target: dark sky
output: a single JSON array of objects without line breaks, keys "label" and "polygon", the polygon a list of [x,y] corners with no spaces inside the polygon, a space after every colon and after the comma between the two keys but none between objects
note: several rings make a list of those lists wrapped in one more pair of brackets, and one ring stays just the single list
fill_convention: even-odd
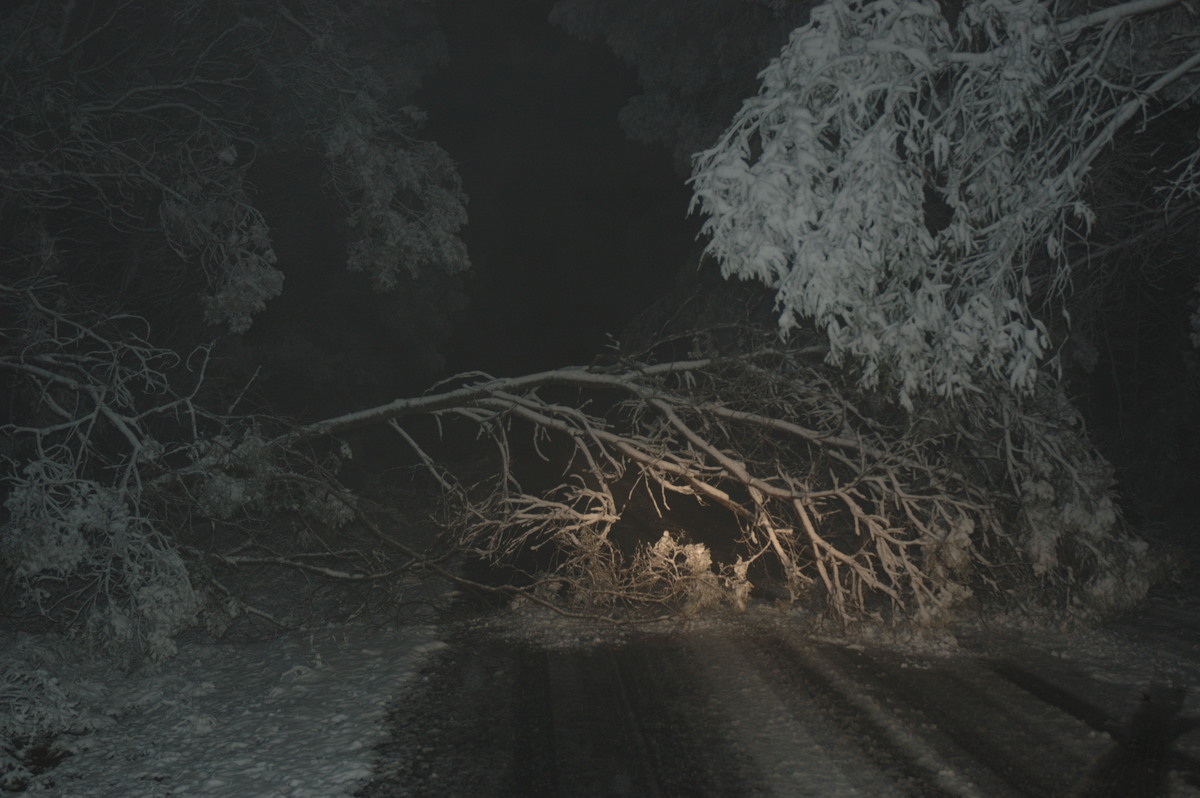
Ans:
[{"label": "dark sky", "polygon": [[458,164],[470,202],[466,237],[473,263],[470,291],[472,303],[450,354],[450,370],[478,369],[508,374],[590,361],[605,343],[605,333],[618,334],[630,318],[667,291],[693,244],[698,223],[685,217],[690,194],[665,149],[632,143],[624,137],[616,121],[619,108],[638,90],[633,73],[601,45],[579,41],[546,21],[552,1],[510,3],[493,0],[446,0],[443,24],[450,48],[450,66],[429,78],[417,103],[431,115],[425,133],[451,153]]}]

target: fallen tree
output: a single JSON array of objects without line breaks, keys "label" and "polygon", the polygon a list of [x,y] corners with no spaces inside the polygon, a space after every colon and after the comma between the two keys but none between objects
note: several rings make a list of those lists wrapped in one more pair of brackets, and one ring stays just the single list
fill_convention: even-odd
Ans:
[{"label": "fallen tree", "polygon": [[[207,411],[198,399],[206,352],[182,360],[146,342],[136,317],[83,318],[55,309],[47,285],[3,288],[6,305],[25,308],[24,326],[5,329],[0,367],[10,396],[9,418],[0,428],[6,472],[0,554],[6,567],[3,590],[9,620],[42,621],[82,633],[108,647],[170,654],[172,635],[199,622],[218,635],[238,616],[293,624],[255,601],[278,572],[290,573],[315,594],[327,583],[348,591],[357,612],[407,601],[406,586],[421,573],[532,600],[572,613],[616,618],[644,608],[689,613],[720,605],[743,607],[752,595],[822,609],[841,621],[871,617],[929,625],[981,606],[1056,608],[1091,617],[1128,606],[1147,589],[1145,546],[1124,528],[1113,503],[1110,468],[1093,450],[1071,405],[1050,385],[1023,399],[1001,390],[903,411],[855,386],[814,347],[782,346],[762,336],[706,357],[652,363],[631,360],[503,378],[468,373],[421,395],[295,428],[273,418]],[[427,473],[440,505],[440,536],[413,534],[417,519],[403,497],[369,501],[344,485],[339,438],[363,430],[388,430],[393,454]],[[434,436],[413,431],[427,420],[465,445],[454,457]],[[489,585],[462,574],[464,556],[492,566]]]},{"label": "fallen tree", "polygon": [[218,633],[236,616],[249,613],[268,620],[273,615],[248,603],[213,566],[278,566],[346,583],[377,582],[413,565],[412,556],[398,563],[338,532],[356,518],[353,501],[337,483],[330,460],[311,448],[271,444],[288,426],[279,419],[235,412],[242,395],[233,397],[225,411],[215,411],[201,397],[210,352],[202,346],[187,356],[150,344],[146,321],[130,314],[105,315],[69,310],[69,293],[60,283],[34,281],[0,288],[0,381],[5,399],[0,422],[0,616],[7,627],[63,629],[118,654],[165,656],[174,652],[173,636],[201,621]]},{"label": "fallen tree", "polygon": [[[818,602],[841,620],[870,616],[935,622],[965,604],[1026,597],[1092,615],[1124,607],[1145,593],[1144,545],[1126,532],[1113,503],[1111,470],[1086,441],[1078,417],[1062,397],[1049,389],[1022,405],[1003,390],[952,406],[940,402],[915,415],[903,414],[840,383],[820,351],[763,346],[748,354],[662,363],[562,369],[512,378],[462,375],[457,386],[309,425],[287,436],[286,441],[341,434],[364,426],[387,425],[420,460],[459,510],[453,531],[455,548],[508,568],[529,593],[564,606],[607,612],[616,607],[661,604],[692,610],[721,603],[743,606],[752,590],[786,601]],[[496,448],[496,471],[481,482],[469,485],[405,430],[405,419],[428,415],[445,424],[467,423]]]}]

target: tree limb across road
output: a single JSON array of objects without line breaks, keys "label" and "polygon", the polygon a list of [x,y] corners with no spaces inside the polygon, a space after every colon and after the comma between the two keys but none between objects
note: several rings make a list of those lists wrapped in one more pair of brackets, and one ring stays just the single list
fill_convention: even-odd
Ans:
[{"label": "tree limb across road", "polygon": [[[456,541],[461,550],[516,570],[542,596],[607,612],[620,606],[665,604],[691,611],[723,602],[742,607],[753,589],[790,601],[814,601],[840,618],[902,616],[929,622],[979,600],[1015,599],[1021,585],[1037,584],[1044,592],[1080,591],[1089,598],[1076,609],[1100,610],[1124,599],[1097,591],[1105,568],[1128,568],[1136,542],[1127,537],[1092,482],[1104,465],[1085,459],[1067,424],[1013,403],[1001,417],[942,407],[910,418],[838,383],[835,372],[812,356],[765,346],[745,356],[556,370],[502,379],[467,373],[435,391],[300,427],[282,439],[291,442],[384,425],[397,434],[396,445],[410,450],[458,505]],[[469,484],[405,429],[406,419],[432,415],[441,427],[468,424],[493,448],[495,468],[481,483]],[[1068,537],[1051,542],[1062,562],[1046,557],[1046,531],[1037,527],[1062,505],[1099,528],[1109,511],[1110,529],[1085,549],[1074,550]],[[1069,466],[1031,495],[1027,477],[1045,459],[1058,457]]]}]

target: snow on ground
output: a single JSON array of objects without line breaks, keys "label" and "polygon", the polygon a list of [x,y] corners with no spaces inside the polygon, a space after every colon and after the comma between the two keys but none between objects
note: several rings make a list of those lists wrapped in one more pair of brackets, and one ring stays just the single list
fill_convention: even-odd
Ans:
[{"label": "snow on ground", "polygon": [[[326,798],[352,794],[371,774],[375,746],[385,734],[386,713],[402,687],[443,644],[438,626],[347,624],[285,634],[263,641],[213,644],[183,643],[176,658],[124,672],[111,663],[86,658],[66,641],[48,636],[0,634],[0,725],[72,729],[54,742],[72,754],[33,778],[25,794],[71,798],[165,798],[169,796],[237,796],[241,798]],[[964,646],[925,643],[912,648],[923,655],[967,653],[1008,660],[1034,673],[1054,673],[1056,661],[1094,687],[1110,685],[1113,690],[1079,696],[1108,711],[1117,722],[1131,716],[1141,691],[1154,682],[1188,688],[1183,718],[1200,717],[1200,602],[1190,597],[1187,603],[1152,602],[1148,609],[1118,624],[1066,634],[1035,630],[979,629],[965,635]],[[539,612],[502,613],[508,632],[550,648],[609,641],[648,627],[600,627]],[[795,614],[759,609],[727,622],[742,626],[750,622],[804,627]],[[722,622],[715,618],[685,624],[663,623],[660,632],[719,631]],[[13,762],[0,747],[0,793],[19,785]],[[1198,735],[1186,735],[1176,748],[1192,756],[1200,755]],[[875,647],[886,640],[842,641],[851,648]],[[20,712],[46,712],[58,708],[62,716],[20,717]]]},{"label": "snow on ground", "polygon": [[[428,656],[443,646],[432,626],[391,627],[345,625],[283,635],[267,641],[230,644],[184,644],[174,659],[126,674],[94,661],[79,661],[64,643],[41,637],[6,635],[0,641],[0,710],[21,712],[20,690],[60,692],[73,735],[60,740],[73,754],[33,780],[25,794],[79,798],[161,798],[167,796],[238,796],[242,798],[328,798],[352,793],[370,775],[374,745],[381,739],[388,703]],[[14,668],[37,677],[16,678]],[[5,757],[0,749],[0,775],[4,774]]]}]

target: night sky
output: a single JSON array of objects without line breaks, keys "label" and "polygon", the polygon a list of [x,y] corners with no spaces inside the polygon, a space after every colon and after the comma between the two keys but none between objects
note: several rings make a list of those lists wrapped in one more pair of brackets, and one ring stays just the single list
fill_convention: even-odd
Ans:
[{"label": "night sky", "polygon": [[698,221],[685,216],[690,193],[665,148],[631,143],[618,127],[618,109],[638,91],[634,73],[599,43],[585,43],[552,26],[547,19],[552,0],[504,4],[488,0],[445,3],[441,19],[450,48],[450,66],[429,77],[417,101],[431,116],[425,134],[450,152],[458,164],[470,202],[466,238],[474,267],[468,283],[472,304],[461,323],[449,357],[449,370],[482,369],[500,375],[589,362],[633,316],[667,292],[694,245]]}]

